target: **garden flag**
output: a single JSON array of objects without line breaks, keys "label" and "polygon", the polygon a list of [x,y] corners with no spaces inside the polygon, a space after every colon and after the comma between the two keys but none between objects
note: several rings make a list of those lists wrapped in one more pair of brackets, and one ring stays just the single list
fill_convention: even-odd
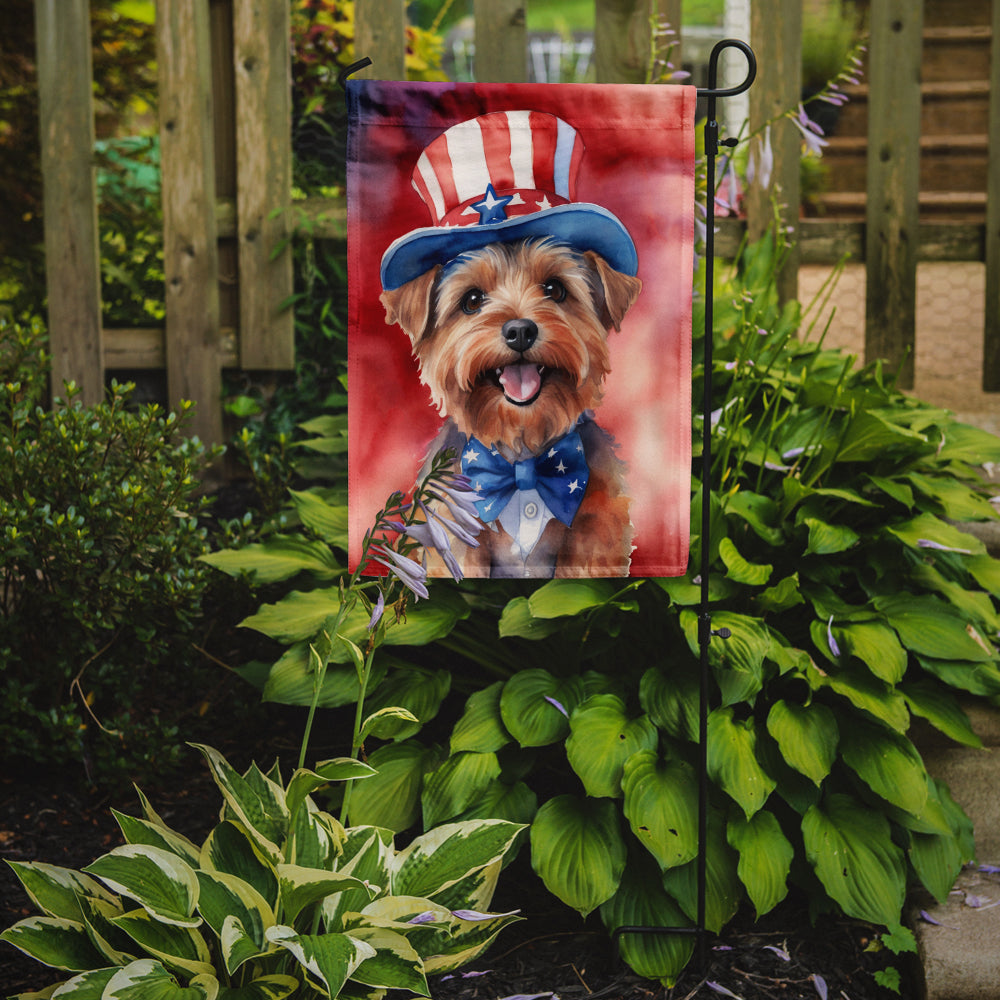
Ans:
[{"label": "garden flag", "polygon": [[351,566],[358,565],[364,533],[393,490],[411,490],[433,455],[450,448],[455,471],[467,476],[481,523],[475,547],[454,539],[453,549],[466,576],[492,577],[601,577],[682,575],[687,565],[691,471],[690,345],[693,256],[695,89],[681,86],[406,83],[349,80],[348,199],[349,321],[349,510]]}]

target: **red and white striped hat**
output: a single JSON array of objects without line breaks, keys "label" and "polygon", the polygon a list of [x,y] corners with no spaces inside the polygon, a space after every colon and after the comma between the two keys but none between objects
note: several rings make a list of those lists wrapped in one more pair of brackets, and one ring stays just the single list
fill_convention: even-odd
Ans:
[{"label": "red and white striped hat", "polygon": [[429,144],[420,156],[412,176],[413,186],[431,213],[432,225],[412,231],[392,243],[383,256],[380,276],[385,290],[397,288],[435,266],[493,242],[506,242],[534,236],[549,236],[580,251],[594,250],[619,272],[635,275],[638,263],[634,242],[619,219],[601,206],[575,201],[575,183],[585,146],[574,128],[553,114],[523,110],[490,113],[453,125]]}]

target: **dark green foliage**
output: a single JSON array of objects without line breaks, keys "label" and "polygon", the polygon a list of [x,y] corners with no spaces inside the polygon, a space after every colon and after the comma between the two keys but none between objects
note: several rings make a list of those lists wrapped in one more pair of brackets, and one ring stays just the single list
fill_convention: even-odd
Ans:
[{"label": "dark green foliage", "polygon": [[196,558],[207,549],[205,529],[197,522],[204,503],[193,499],[208,456],[204,446],[184,433],[186,405],[179,416],[153,407],[130,408],[130,386],[113,385],[104,403],[83,407],[73,386],[50,410],[40,406],[46,376],[40,326],[0,323],[0,449],[5,457],[0,466],[0,666],[3,675],[0,738],[5,758],[62,763],[81,760],[98,770],[113,771],[136,759],[175,752],[176,733],[171,723],[157,714],[156,686],[173,684],[191,661],[189,638],[197,622],[207,574]]}]

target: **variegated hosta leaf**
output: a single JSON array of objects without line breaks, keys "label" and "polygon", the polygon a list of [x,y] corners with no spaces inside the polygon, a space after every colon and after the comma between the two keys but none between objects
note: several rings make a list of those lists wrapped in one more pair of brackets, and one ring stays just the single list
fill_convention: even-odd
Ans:
[{"label": "variegated hosta leaf", "polygon": [[[662,887],[656,867],[652,861],[637,856],[630,859],[616,893],[600,907],[600,915],[607,930],[612,933],[621,927],[662,927],[679,928],[688,927],[693,924]],[[690,934],[671,934],[625,933],[620,936],[618,946],[621,956],[637,974],[672,986],[692,955],[695,937]]]},{"label": "variegated hosta leaf", "polygon": [[783,758],[792,767],[809,778],[818,786],[830,772],[835,758],[839,737],[839,731],[833,712],[826,706],[818,702],[803,705],[778,699],[772,706],[766,722],[768,731],[778,744]]},{"label": "variegated hosta leaf", "polygon": [[193,867],[197,866],[200,852],[199,848],[186,837],[164,826],[148,820],[135,818],[111,809],[127,843],[133,844],[143,844],[160,848],[176,855]]},{"label": "variegated hosta leaf", "polygon": [[168,967],[179,969],[190,975],[208,974],[213,972],[210,952],[202,935],[194,929],[160,922],[149,915],[145,910],[138,909],[113,918],[112,922],[148,953],[159,959]]},{"label": "variegated hosta leaf", "polygon": [[446,824],[419,836],[394,858],[391,884],[393,893],[433,898],[462,879],[501,860],[512,845],[522,826],[501,820],[482,820]]},{"label": "variegated hosta leaf", "polygon": [[421,797],[424,826],[429,828],[448,820],[452,820],[477,800],[500,775],[501,769],[495,753],[461,752],[449,756],[437,769],[426,776]]},{"label": "variegated hosta leaf", "polygon": [[626,861],[626,848],[620,829],[616,804],[606,799],[581,799],[568,794],[549,799],[541,806],[532,825],[530,834],[532,865],[550,892],[585,916],[614,894],[619,885]]},{"label": "variegated hosta leaf", "polygon": [[[264,931],[276,922],[273,910],[264,898],[248,883],[226,873],[198,871],[200,894],[198,908],[207,923],[221,940],[227,920],[238,921],[240,934],[236,934],[236,927],[229,930],[230,942],[238,938],[249,938],[254,950],[253,955],[266,950]],[[227,971],[232,974],[238,966],[250,956],[245,954],[246,950],[242,942],[239,947],[240,959],[232,965],[229,960],[233,955],[233,947],[226,948]]]},{"label": "variegated hosta leaf", "polygon": [[180,986],[174,976],[157,961],[143,958],[116,972],[105,988],[101,1000],[216,1000],[219,994],[219,984],[213,975],[200,975],[191,980],[187,987]]},{"label": "variegated hosta leaf", "polygon": [[529,669],[518,672],[505,683],[500,699],[501,717],[505,728],[523,747],[548,745],[564,738],[569,730],[569,716],[584,696],[583,684],[579,676],[561,679],[542,669]]},{"label": "variegated hosta leaf", "polygon": [[734,719],[732,706],[713,710],[708,719],[707,767],[710,778],[739,804],[748,818],[761,808],[777,784],[758,763],[756,752],[756,734],[752,717],[740,722]]},{"label": "variegated hosta leaf", "polygon": [[690,765],[676,760],[661,761],[654,751],[647,750],[635,754],[625,762],[622,784],[624,795],[624,813],[636,837],[656,860],[660,868],[665,869],[686,863],[696,856],[698,850],[697,781]]},{"label": "variegated hosta leaf", "polygon": [[289,813],[294,815],[306,798],[318,789],[333,781],[352,780],[373,777],[377,772],[373,767],[353,758],[335,758],[317,764],[313,770],[303,768],[297,769],[289,782],[285,795],[286,806]]},{"label": "variegated hosta leaf", "polygon": [[119,970],[119,966],[91,970],[73,977],[60,985],[53,992],[51,987],[43,993],[20,994],[12,1000],[49,997],[59,1000],[101,1000],[106,986]]},{"label": "variegated hosta leaf", "polygon": [[195,913],[199,891],[198,880],[192,867],[172,852],[143,844],[126,844],[113,850],[86,867],[85,871],[98,877],[113,891],[136,901],[154,918],[164,923],[185,927],[196,927],[202,921]]},{"label": "variegated hosta leaf", "polygon": [[317,809],[311,799],[307,799],[304,805],[295,812],[288,842],[285,846],[286,859],[291,863],[311,868],[328,869],[334,868],[344,839],[344,828],[334,817]]},{"label": "variegated hosta leaf", "polygon": [[433,899],[451,910],[466,908],[485,911],[490,907],[506,857],[505,856],[486,866],[478,869],[435,894]]},{"label": "variegated hosta leaf", "polygon": [[236,987],[223,988],[219,993],[218,1000],[283,1000],[293,995],[300,985],[300,980],[291,976],[280,974],[273,974],[259,977],[244,985]]},{"label": "variegated hosta leaf", "polygon": [[451,736],[450,749],[452,754],[462,751],[495,752],[510,742],[511,738],[503,724],[500,708],[500,696],[504,685],[502,681],[498,681],[471,695],[468,699],[462,716],[455,725]]},{"label": "variegated hosta leaf", "polygon": [[631,720],[626,714],[624,701],[614,695],[593,695],[576,708],[571,715],[570,724],[571,733],[566,742],[566,754],[571,767],[581,780],[588,795],[596,797],[619,798],[622,793],[621,788],[623,768],[627,759],[637,751],[654,749],[658,741],[658,732],[652,720],[646,715]]},{"label": "variegated hosta leaf", "polygon": [[351,975],[350,979],[368,986],[389,989],[404,989],[421,996],[430,996],[421,957],[403,935],[389,929],[362,925],[350,931],[351,937],[369,944],[375,951],[375,955],[363,961]]},{"label": "variegated hosta leaf", "polygon": [[324,925],[327,930],[342,930],[342,916],[348,912],[358,912],[370,903],[372,892],[385,892],[389,886],[391,859],[393,850],[391,832],[372,827],[353,827],[347,831],[342,853],[338,861],[337,870],[360,880],[365,887],[345,890],[324,899],[322,905]]},{"label": "variegated hosta leaf", "polygon": [[103,899],[87,896],[81,898],[81,906],[85,923],[92,942],[105,958],[105,964],[123,966],[140,957],[139,951],[133,940],[116,927],[113,921],[124,912],[120,902],[110,903]]},{"label": "variegated hosta leaf", "polygon": [[273,908],[277,905],[278,891],[277,876],[273,866],[247,832],[243,825],[232,821],[224,821],[215,827],[201,847],[200,868],[206,871],[217,871],[232,875],[251,885]]},{"label": "variegated hosta leaf", "polygon": [[832,794],[823,802],[810,808],[803,819],[802,827],[806,856],[826,890],[848,916],[883,925],[892,925],[899,922],[905,891],[905,866],[901,849],[893,843],[888,822],[882,813],[865,806],[847,794]]},{"label": "variegated hosta leaf", "polygon": [[727,842],[740,853],[737,872],[759,917],[768,912],[788,894],[787,879],[795,850],[783,833],[775,816],[766,810],[761,810],[748,820],[738,815],[728,823]]},{"label": "variegated hosta leaf", "polygon": [[9,865],[32,901],[45,915],[79,921],[83,916],[79,900],[80,896],[89,896],[113,903],[117,900],[96,879],[75,870],[38,862],[8,861]]},{"label": "variegated hosta leaf", "polygon": [[[409,667],[394,670],[366,699],[366,708],[373,712],[388,709],[402,709],[409,713],[410,718],[385,716],[380,718],[377,732],[378,738],[400,741],[414,736],[422,726],[436,716],[451,687],[451,674],[447,671]],[[395,632],[396,626],[389,633]]]},{"label": "variegated hosta leaf", "polygon": [[289,951],[312,980],[319,983],[331,997],[337,996],[347,980],[364,961],[375,956],[375,949],[365,942],[342,933],[333,933],[318,935],[298,935],[290,926],[276,925],[266,932],[269,941]]},{"label": "variegated hosta leaf", "polygon": [[369,893],[370,898],[374,893],[360,879],[335,871],[326,871],[285,864],[279,864],[277,868],[279,879],[282,909],[285,919],[293,921],[305,907],[317,902],[333,894],[349,889],[360,889]]},{"label": "variegated hosta leaf", "polygon": [[468,964],[480,956],[490,945],[503,928],[522,918],[515,912],[500,914],[478,914],[475,919],[466,919],[461,915],[469,911],[452,910],[454,919],[449,932],[441,932],[439,942],[424,958],[424,969],[427,974],[440,974],[452,971]]},{"label": "variegated hosta leaf", "polygon": [[843,741],[841,753],[848,766],[878,795],[907,812],[918,816],[923,810],[928,796],[927,774],[920,755],[907,737],[855,718],[851,724],[850,738]]},{"label": "variegated hosta leaf", "polygon": [[75,972],[101,967],[107,963],[93,945],[82,923],[64,918],[41,916],[33,916],[20,921],[0,933],[0,941],[5,941],[42,963],[55,968]]}]

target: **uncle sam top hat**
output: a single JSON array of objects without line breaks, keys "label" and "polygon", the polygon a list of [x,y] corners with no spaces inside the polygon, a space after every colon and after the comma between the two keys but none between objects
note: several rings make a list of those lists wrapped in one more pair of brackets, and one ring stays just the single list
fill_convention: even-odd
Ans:
[{"label": "uncle sam top hat", "polygon": [[580,251],[597,251],[616,271],[635,276],[639,262],[632,237],[615,215],[600,206],[575,201],[575,183],[585,146],[573,126],[549,113],[522,110],[490,113],[451,126],[428,145],[419,158],[411,179],[413,186],[430,211],[433,225],[411,231],[393,242],[383,254],[380,279],[385,290],[395,289],[439,264],[445,264],[460,255],[491,243],[547,235]]}]

